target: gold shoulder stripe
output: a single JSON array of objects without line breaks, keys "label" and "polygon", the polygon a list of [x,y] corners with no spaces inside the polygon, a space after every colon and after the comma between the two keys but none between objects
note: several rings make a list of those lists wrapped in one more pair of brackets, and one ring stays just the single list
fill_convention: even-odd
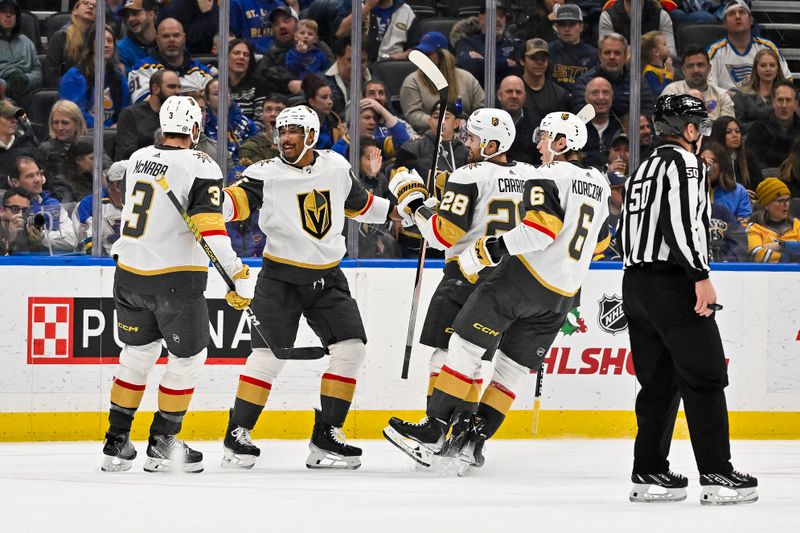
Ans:
[{"label": "gold shoulder stripe", "polygon": [[526,213],[524,221],[527,225],[532,226],[549,235],[554,239],[558,235],[564,223],[559,218],[543,211],[533,210]]},{"label": "gold shoulder stripe", "polygon": [[461,228],[452,222],[442,217],[437,215],[433,226],[433,230],[438,239],[445,245],[449,247],[453,246],[456,243],[467,233]]},{"label": "gold shoulder stripe", "polygon": [[225,230],[224,219],[222,213],[198,213],[191,216],[191,219],[201,234],[203,234],[209,231],[214,231]]},{"label": "gold shoulder stripe", "polygon": [[609,233],[602,241],[598,242],[594,250],[594,254],[599,254],[608,248],[611,238]]},{"label": "gold shoulder stripe", "polygon": [[224,188],[224,191],[229,194],[234,205],[234,216],[233,220],[237,221],[249,219],[250,213],[250,208],[246,193],[241,187],[233,186]]}]

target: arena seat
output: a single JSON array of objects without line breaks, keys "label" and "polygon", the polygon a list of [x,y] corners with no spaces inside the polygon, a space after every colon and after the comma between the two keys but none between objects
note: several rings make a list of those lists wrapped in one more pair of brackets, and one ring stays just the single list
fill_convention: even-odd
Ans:
[{"label": "arena seat", "polygon": [[449,41],[449,35],[455,23],[462,19],[456,18],[432,18],[423,20],[418,24],[414,24],[408,34],[407,39],[407,47],[412,48],[417,45],[424,34],[433,31],[437,31],[443,33]]},{"label": "arena seat", "polygon": [[691,46],[698,46],[706,49],[710,44],[726,36],[725,31],[721,24],[685,24],[679,28],[677,36],[677,45],[680,56],[684,50]]},{"label": "arena seat", "polygon": [[20,11],[20,25],[21,33],[27,36],[35,45],[37,53],[42,53],[44,49],[42,42],[39,22],[35,15],[34,15],[28,11]]},{"label": "arena seat", "polygon": [[28,117],[39,139],[43,140],[48,137],[48,132],[49,128],[48,123],[50,111],[53,105],[59,98],[57,90],[40,90],[32,94],[27,111]]}]

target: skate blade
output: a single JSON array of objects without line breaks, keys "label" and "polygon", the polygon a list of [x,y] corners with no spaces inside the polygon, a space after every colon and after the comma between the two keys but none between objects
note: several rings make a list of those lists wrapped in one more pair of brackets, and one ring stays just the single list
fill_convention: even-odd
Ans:
[{"label": "skate blade", "polygon": [[237,454],[231,450],[225,448],[223,457],[221,461],[221,467],[228,469],[241,469],[248,470],[253,468],[257,460],[257,456],[251,455]]},{"label": "skate blade", "polygon": [[313,444],[309,443],[309,448],[310,452],[306,464],[307,468],[312,469],[329,469],[352,470],[358,469],[361,465],[360,456],[342,456],[319,448]]},{"label": "skate blade", "polygon": [[756,487],[737,489],[731,489],[726,487],[716,486],[707,486],[702,489],[700,501],[701,505],[731,505],[755,503],[759,499]]},{"label": "skate blade", "polygon": [[433,462],[434,451],[426,447],[422,444],[412,439],[405,437],[388,425],[383,431],[384,437],[414,461],[423,467],[430,468]]},{"label": "skate blade", "polygon": [[[172,462],[168,459],[156,458],[148,457],[148,458],[144,465],[144,470],[151,473],[172,472]],[[194,463],[181,463],[181,471],[185,473],[201,473],[204,469],[202,462],[196,462]]]},{"label": "skate blade", "polygon": [[115,456],[105,456],[101,467],[101,471],[106,472],[121,472],[131,470],[133,463],[133,459],[129,460],[120,458]]},{"label": "skate blade", "polygon": [[682,501],[687,498],[687,493],[685,488],[667,488],[656,485],[648,484],[634,484],[629,495],[629,501],[636,503],[666,503]]}]

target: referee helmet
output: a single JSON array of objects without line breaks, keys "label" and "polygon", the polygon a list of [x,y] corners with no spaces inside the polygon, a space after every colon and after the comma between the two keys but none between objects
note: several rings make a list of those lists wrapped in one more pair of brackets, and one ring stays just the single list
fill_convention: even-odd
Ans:
[{"label": "referee helmet", "polygon": [[692,95],[683,95],[663,95],[658,98],[654,110],[654,121],[657,134],[661,135],[682,136],[685,126],[690,123],[696,126],[701,136],[710,136],[713,121],[709,118],[705,103]]}]

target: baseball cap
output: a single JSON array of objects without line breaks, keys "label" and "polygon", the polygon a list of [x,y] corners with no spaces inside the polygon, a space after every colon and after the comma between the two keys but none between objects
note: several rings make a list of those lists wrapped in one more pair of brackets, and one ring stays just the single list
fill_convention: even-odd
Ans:
[{"label": "baseball cap", "polygon": [[749,4],[744,0],[729,0],[726,4],[724,10],[724,16],[728,14],[729,11],[739,8],[743,8],[750,14],[751,12]]},{"label": "baseball cap", "polygon": [[417,50],[426,54],[431,53],[439,49],[447,49],[449,45],[448,41],[444,34],[440,32],[428,32],[421,37],[419,44],[414,48]]},{"label": "baseball cap", "polygon": [[282,5],[276,7],[270,12],[269,16],[269,20],[272,21],[277,13],[282,13],[292,18],[299,20],[299,16],[291,6]]},{"label": "baseball cap", "polygon": [[583,22],[583,17],[582,12],[579,6],[572,4],[557,4],[553,7],[557,7],[555,22],[564,21],[572,21]]},{"label": "baseball cap", "polygon": [[108,170],[106,176],[108,183],[120,181],[125,177],[128,161],[125,160],[114,162]]},{"label": "baseball cap", "polygon": [[549,46],[547,42],[543,39],[539,38],[534,38],[527,40],[526,45],[525,55],[532,55],[536,53],[543,52],[547,54],[549,53]]},{"label": "baseball cap", "polygon": [[[504,1],[500,0],[496,0],[494,3],[497,10],[502,10],[507,13],[509,10],[507,6]],[[479,9],[479,13],[484,14],[486,13],[486,2],[482,2]]]},{"label": "baseball cap", "polygon": [[145,9],[143,0],[127,0],[124,5],[123,9],[120,10],[120,14],[125,17],[128,13],[128,11],[140,11]]},{"label": "baseball cap", "polygon": [[7,118],[17,118],[23,115],[25,115],[25,111],[21,108],[17,107],[7,100],[0,100],[0,116]]},{"label": "baseball cap", "polygon": [[[454,103],[447,103],[445,108],[447,113],[448,112],[453,115],[457,118],[461,118],[463,114]],[[438,111],[440,107],[440,102],[438,101],[433,104],[429,113],[432,114]]]},{"label": "baseball cap", "polygon": [[629,140],[627,134],[623,132],[622,133],[618,133],[612,140],[609,146],[612,147],[617,145],[621,143],[619,142],[625,142],[623,143],[629,144]]}]

